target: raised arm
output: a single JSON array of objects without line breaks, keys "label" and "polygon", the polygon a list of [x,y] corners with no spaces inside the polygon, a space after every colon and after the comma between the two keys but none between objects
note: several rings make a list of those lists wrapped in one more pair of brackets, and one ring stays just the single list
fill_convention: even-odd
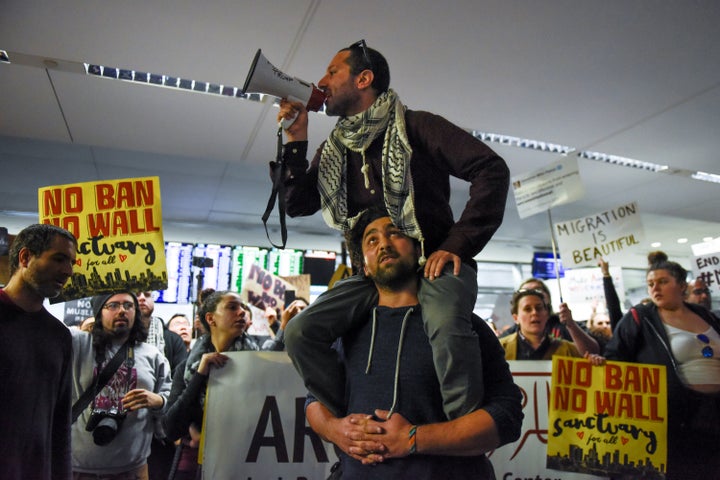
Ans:
[{"label": "raised arm", "polygon": [[600,350],[598,342],[575,322],[572,316],[572,313],[566,303],[562,303],[559,308],[558,315],[561,323],[565,325],[574,343],[581,355],[585,355],[586,353],[599,354]]}]

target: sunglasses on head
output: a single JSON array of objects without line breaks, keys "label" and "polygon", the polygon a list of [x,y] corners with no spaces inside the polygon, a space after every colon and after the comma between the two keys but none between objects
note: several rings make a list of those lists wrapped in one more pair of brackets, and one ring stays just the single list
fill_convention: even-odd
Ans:
[{"label": "sunglasses on head", "polygon": [[352,44],[349,48],[353,49],[351,48],[359,47],[362,49],[363,57],[365,62],[369,67],[370,70],[372,70],[373,64],[371,60],[367,49],[367,45],[364,39],[361,39],[361,40]]}]

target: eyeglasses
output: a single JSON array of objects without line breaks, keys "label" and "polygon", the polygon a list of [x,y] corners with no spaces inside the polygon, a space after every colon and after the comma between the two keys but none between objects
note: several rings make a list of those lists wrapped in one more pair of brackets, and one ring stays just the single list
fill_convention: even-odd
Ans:
[{"label": "eyeglasses", "polygon": [[373,64],[371,60],[367,49],[367,45],[364,39],[359,40],[361,41],[356,42],[349,47],[349,48],[360,47],[362,50],[363,56],[366,63],[369,67],[370,70],[372,70]]},{"label": "eyeglasses", "polygon": [[710,341],[707,335],[701,333],[696,335],[696,338],[704,344],[706,345],[701,349],[702,355],[706,358],[712,358],[714,355],[714,351],[710,345],[709,346]]},{"label": "eyeglasses", "polygon": [[103,308],[113,312],[118,311],[121,307],[127,311],[135,309],[135,304],[132,302],[110,302],[105,304]]}]

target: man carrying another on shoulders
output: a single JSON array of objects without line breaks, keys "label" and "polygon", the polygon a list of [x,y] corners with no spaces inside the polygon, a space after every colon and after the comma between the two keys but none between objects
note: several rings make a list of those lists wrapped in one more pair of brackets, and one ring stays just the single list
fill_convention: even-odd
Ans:
[{"label": "man carrying another on shoulders", "polygon": [[354,263],[362,262],[364,274],[371,280],[378,294],[378,301],[364,323],[342,337],[338,348],[347,382],[347,391],[341,415],[334,415],[326,406],[310,397],[306,412],[311,427],[324,439],[332,442],[342,450],[341,465],[343,479],[363,478],[386,479],[409,478],[416,479],[495,479],[493,469],[485,453],[518,439],[522,422],[521,393],[513,381],[501,347],[493,331],[478,317],[474,327],[479,339],[473,348],[482,353],[482,365],[478,367],[487,389],[478,409],[452,420],[445,417],[439,382],[434,374],[432,351],[424,330],[418,298],[418,259],[420,252],[418,242],[402,233],[382,209],[371,209],[362,215],[346,238]]}]

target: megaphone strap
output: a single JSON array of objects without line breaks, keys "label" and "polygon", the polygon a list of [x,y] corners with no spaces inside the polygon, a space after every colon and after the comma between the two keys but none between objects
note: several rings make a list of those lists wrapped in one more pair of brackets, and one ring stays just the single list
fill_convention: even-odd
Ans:
[{"label": "megaphone strap", "polygon": [[[279,125],[277,135],[277,141],[276,164],[272,180],[272,191],[262,218],[267,238],[273,247],[283,249],[285,248],[287,241],[286,214],[286,209],[285,186],[284,182],[286,169],[282,156],[283,147],[282,140],[282,133],[283,127]],[[281,230],[281,245],[276,245],[270,237],[267,225],[267,222],[275,204],[277,198],[279,219]]]}]

